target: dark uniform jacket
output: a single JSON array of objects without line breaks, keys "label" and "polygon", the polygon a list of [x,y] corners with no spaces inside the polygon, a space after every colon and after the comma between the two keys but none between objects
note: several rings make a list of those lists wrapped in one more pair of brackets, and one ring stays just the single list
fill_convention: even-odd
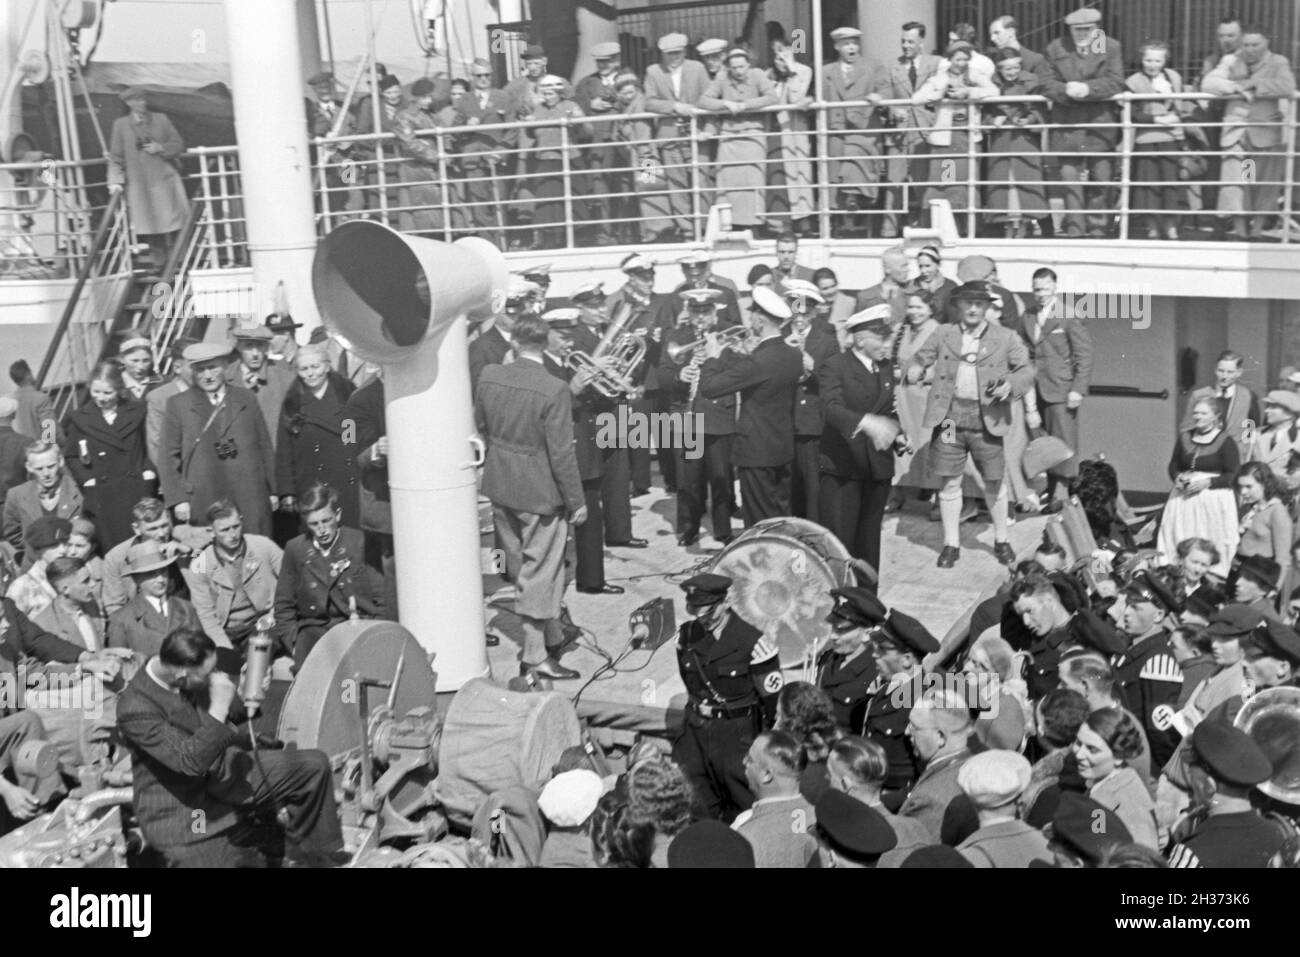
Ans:
[{"label": "dark uniform jacket", "polygon": [[789,465],[794,459],[793,416],[795,396],[803,369],[801,354],[777,335],[760,343],[747,357],[728,351],[718,358],[706,360],[701,366],[699,393],[712,399],[740,391],[741,403],[732,462],[739,467],[776,467]]},{"label": "dark uniform jacket", "polygon": [[386,613],[383,576],[365,563],[363,535],[359,530],[343,527],[329,553],[322,553],[310,534],[300,535],[289,542],[285,549],[274,602],[277,634],[289,639],[295,638],[297,624],[335,624],[349,619],[351,598],[355,598],[358,615],[363,618],[384,618]]},{"label": "dark uniform jacket", "polygon": [[731,611],[719,637],[696,620],[689,621],[680,628],[676,647],[680,674],[691,701],[731,711],[743,711],[761,704],[770,722],[774,713],[776,698],[783,684],[778,652],[772,644],[764,640],[761,631]]},{"label": "dark uniform jacket", "polygon": [[1043,637],[1036,637],[1027,650],[1030,657],[1026,677],[1029,699],[1036,700],[1053,690],[1059,685],[1059,675],[1058,671],[1061,660],[1067,652],[1080,646],[1079,642],[1071,632],[1069,623]]},{"label": "dark uniform jacket", "polygon": [[1252,809],[1244,812],[1216,815],[1206,818],[1186,840],[1173,846],[1168,855],[1170,868],[1265,868],[1272,857],[1282,846],[1284,838],[1281,828]]},{"label": "dark uniform jacket", "polygon": [[1153,717],[1154,710],[1163,704],[1175,707],[1182,688],[1183,675],[1169,645],[1167,632],[1161,629],[1152,634],[1134,639],[1127,652],[1112,660],[1116,683],[1115,694],[1142,723],[1150,741],[1153,768],[1162,766],[1173,753],[1177,743],[1176,732],[1159,729]]},{"label": "dark uniform jacket", "polygon": [[814,362],[813,371],[800,383],[796,398],[794,418],[795,434],[799,436],[821,436],[824,426],[824,420],[820,399],[820,381],[818,375],[819,368],[830,358],[841,353],[836,333],[827,323],[814,319],[802,349]]},{"label": "dark uniform jacket", "polygon": [[670,343],[682,345],[700,338],[691,325],[683,325],[665,334],[663,341],[664,347],[661,351],[658,377],[662,388],[668,392],[672,411],[688,411],[703,415],[703,434],[715,436],[735,434],[736,428],[736,393],[729,393],[714,399],[707,398],[697,391],[693,406],[687,410],[686,405],[690,397],[691,385],[681,379],[681,373],[689,366],[691,357],[680,363],[669,358],[666,346]]},{"label": "dark uniform jacket", "polygon": [[818,658],[816,683],[830,698],[834,706],[836,723],[848,733],[854,733],[863,726],[871,687],[877,676],[877,669],[873,657],[867,649],[847,662],[842,655],[828,649]]},{"label": "dark uniform jacket", "polygon": [[876,363],[876,373],[871,373],[856,354],[851,351],[830,356],[817,370],[822,411],[825,421],[819,452],[820,471],[840,477],[865,481],[887,481],[894,476],[895,458],[892,448],[877,450],[869,438],[861,434],[850,437],[866,413],[896,418],[895,376],[890,361]]},{"label": "dark uniform jacket", "polygon": [[503,363],[507,354],[512,348],[511,343],[498,327],[494,326],[479,335],[468,347],[471,388],[476,395],[479,378],[484,368],[489,365]]},{"label": "dark uniform jacket", "polygon": [[[723,298],[717,307],[717,321],[716,330],[721,331],[741,323],[743,318],[740,312],[738,296],[735,287],[724,284],[715,277],[711,277],[702,288],[715,289],[723,293]],[[695,287],[687,282],[683,282],[673,289],[673,296],[681,303],[680,293]]]},{"label": "dark uniform jacket", "polygon": [[[609,410],[611,405],[607,399],[589,386],[580,393],[572,396],[572,414],[574,438],[573,445],[577,461],[580,480],[585,482],[600,478],[604,475],[604,459],[602,451],[597,444],[598,414]],[[567,384],[573,378],[573,370],[562,365],[548,354],[543,354],[544,366],[551,375]]]},{"label": "dark uniform jacket", "polygon": [[889,770],[882,791],[905,791],[916,781],[921,771],[922,764],[905,733],[909,720],[912,703],[920,700],[924,685],[924,674],[918,670],[917,674],[911,678],[911,690],[902,686],[906,681],[891,688],[889,676],[880,675],[872,685],[866,706],[862,735],[884,747],[889,765]]}]

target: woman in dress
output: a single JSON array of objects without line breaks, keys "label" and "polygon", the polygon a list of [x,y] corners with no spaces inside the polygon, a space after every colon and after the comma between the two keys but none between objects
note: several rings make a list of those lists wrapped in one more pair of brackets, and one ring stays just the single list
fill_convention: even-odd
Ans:
[{"label": "woman in dress", "polygon": [[276,446],[276,484],[286,509],[293,507],[294,497],[315,483],[326,484],[337,493],[342,511],[342,524],[349,528],[360,528],[360,489],[355,459],[357,444],[345,442],[346,403],[354,388],[353,384],[333,370],[322,346],[303,347],[294,358],[298,378],[289,388],[281,411]]},{"label": "woman in dress", "polygon": [[[1147,239],[1179,239],[1177,211],[1188,209],[1188,187],[1181,181],[1178,152],[1187,138],[1181,123],[1182,117],[1195,109],[1195,100],[1147,100],[1132,102],[1134,136],[1129,210],[1145,217]],[[1127,90],[1137,94],[1173,94],[1183,92],[1183,82],[1177,71],[1167,68],[1169,46],[1161,41],[1148,41],[1140,47],[1142,69],[1126,79]]]},{"label": "woman in dress", "polygon": [[1192,410],[1192,428],[1180,432],[1168,466],[1169,475],[1174,484],[1162,516],[1157,547],[1164,563],[1173,561],[1179,541],[1194,537],[1207,539],[1218,549],[1220,561],[1211,570],[1225,579],[1240,538],[1236,505],[1232,487],[1240,463],[1237,445],[1225,432],[1215,398],[1205,397],[1196,401]]},{"label": "woman in dress", "polygon": [[139,500],[156,494],[156,474],[146,452],[146,405],[131,398],[126,391],[120,368],[114,361],[99,363],[92,372],[89,387],[90,403],[75,410],[68,418],[64,451],[71,475],[83,492],[85,513],[95,521],[98,541],[105,553],[121,542],[132,537],[132,509]]},{"label": "woman in dress", "polygon": [[928,289],[916,288],[906,293],[906,317],[895,333],[891,354],[894,369],[899,378],[896,388],[896,408],[901,429],[911,440],[914,450],[896,454],[894,481],[895,491],[886,507],[887,512],[897,511],[901,507],[904,488],[937,489],[940,483],[929,467],[928,431],[921,428],[933,378],[934,366],[928,368],[922,381],[915,383],[903,382],[900,371],[909,367],[912,357],[938,330],[939,322],[934,315],[935,301],[933,294]]},{"label": "woman in dress", "polygon": [[1126,826],[1135,842],[1156,849],[1160,847],[1154,802],[1150,792],[1137,771],[1127,763],[1141,752],[1141,734],[1133,718],[1127,713],[1116,708],[1102,708],[1091,713],[1080,728],[1075,738],[1074,753],[1079,773],[1088,787],[1088,796],[1114,812]]}]

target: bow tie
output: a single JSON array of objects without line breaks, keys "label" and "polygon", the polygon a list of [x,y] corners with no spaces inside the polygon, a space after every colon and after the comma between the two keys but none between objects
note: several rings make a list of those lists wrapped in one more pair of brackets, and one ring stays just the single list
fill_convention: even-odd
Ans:
[{"label": "bow tie", "polygon": [[268,379],[252,375],[245,376],[246,385],[251,391],[256,392],[262,387],[267,386]]}]

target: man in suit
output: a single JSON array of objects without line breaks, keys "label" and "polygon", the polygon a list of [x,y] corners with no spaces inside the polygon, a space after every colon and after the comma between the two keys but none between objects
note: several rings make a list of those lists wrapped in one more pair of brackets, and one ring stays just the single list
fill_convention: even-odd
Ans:
[{"label": "man in suit", "polygon": [[821,522],[831,529],[854,557],[862,559],[879,571],[881,528],[894,474],[894,449],[905,446],[909,438],[901,432],[895,408],[895,379],[889,355],[891,337],[887,304],[880,303],[854,315],[846,324],[853,343],[851,351],[828,356],[817,371],[824,425],[821,437],[819,463],[821,474]]},{"label": "man in suit", "polygon": [[287,853],[306,864],[319,867],[339,863],[343,841],[329,756],[316,749],[261,750],[256,757],[236,745],[239,735],[229,722],[247,716],[230,677],[216,668],[217,656],[213,641],[198,630],[180,630],[166,637],[157,656],[148,660],[124,690],[118,702],[118,729],[131,754],[135,813],[148,844],[172,867],[231,867],[249,863],[256,858],[255,841],[240,811],[275,811],[286,816]]},{"label": "man in suit", "polygon": [[[744,761],[745,776],[754,799],[753,805],[738,815],[731,826],[754,847],[755,866],[759,868],[806,868],[817,853],[818,845],[811,831],[816,819],[813,807],[800,792],[800,778],[808,763],[801,741],[787,731],[773,730],[758,735],[747,751]],[[801,821],[806,826],[792,827],[791,821]]]},{"label": "man in suit", "polygon": [[178,561],[175,553],[168,551],[159,542],[141,542],[131,546],[127,558],[127,571],[134,583],[136,592],[131,600],[112,614],[108,623],[108,646],[130,649],[145,659],[157,654],[166,636],[177,629],[202,630],[202,626],[192,603],[171,593],[171,567]]},{"label": "man in suit", "polygon": [[1219,356],[1216,363],[1214,385],[1194,389],[1189,399],[1180,430],[1186,430],[1192,428],[1192,410],[1201,399],[1214,399],[1224,429],[1232,440],[1240,445],[1245,444],[1262,422],[1260,404],[1257,396],[1247,387],[1239,382],[1244,372],[1244,359],[1239,353],[1229,350]]},{"label": "man in suit", "polygon": [[[615,122],[591,123],[591,144],[583,147],[580,164],[588,171],[586,193],[590,198],[587,205],[595,241],[599,245],[613,245],[622,224],[608,221],[620,217],[623,212],[623,201],[614,195],[627,190],[631,185],[620,170],[619,150],[609,145],[614,139],[617,126]],[[587,117],[612,117],[621,111],[615,91],[615,79],[622,71],[620,62],[621,50],[618,41],[608,41],[594,45],[590,51],[595,62],[596,72],[583,78],[575,85],[573,99]]]},{"label": "man in suit", "polygon": [[972,736],[973,724],[969,703],[954,691],[947,689],[936,689],[925,692],[918,703],[911,708],[906,729],[907,737],[924,767],[898,812],[900,816],[916,819],[924,825],[932,843],[940,843],[945,814],[950,804],[964,793],[957,781],[960,768],[972,755],[966,744]]},{"label": "man in suit", "polygon": [[[845,26],[831,32],[839,60],[823,67],[823,86],[827,100],[833,102],[868,101],[868,106],[830,109],[827,119],[831,135],[828,150],[831,160],[830,181],[838,186],[835,203],[836,210],[845,212],[854,232],[861,231],[855,222],[858,213],[873,206],[878,196],[877,186],[882,172],[876,158],[881,154],[882,142],[876,132],[882,125],[877,121],[875,104],[882,98],[876,91],[881,85],[882,65],[862,57],[861,29]],[[873,233],[878,229],[876,222],[868,222],[866,232]]]},{"label": "man in suit", "polygon": [[[910,262],[903,246],[891,246],[881,254],[882,277],[880,282],[859,292],[854,303],[854,312],[861,312],[876,302],[883,301],[890,306],[889,322],[895,330],[906,318],[907,293],[910,283]],[[936,319],[943,320],[937,314]]]},{"label": "man in suit", "polygon": [[605,582],[601,480],[604,474],[604,458],[597,442],[598,416],[609,413],[612,404],[590,386],[591,376],[586,372],[575,372],[565,364],[573,348],[573,334],[578,324],[579,309],[561,308],[548,311],[542,318],[548,323],[548,340],[542,363],[549,374],[566,383],[571,394],[574,448],[587,514],[587,521],[573,529],[575,548],[575,582],[578,591],[591,594],[623,594],[624,588]]},{"label": "man in suit", "polygon": [[[460,171],[465,178],[456,184],[464,190],[464,214],[471,229],[491,239],[503,249],[506,245],[501,229],[501,196],[497,177],[507,168],[508,154],[517,145],[517,134],[513,129],[485,131],[474,130],[460,134],[455,143]],[[487,59],[478,58],[470,65],[473,89],[456,101],[454,125],[464,127],[515,122],[510,97],[505,91],[493,88],[493,71]]]},{"label": "man in suit", "polygon": [[64,466],[65,460],[59,448],[50,442],[38,441],[26,449],[25,466],[30,479],[10,489],[5,497],[3,512],[3,536],[17,550],[22,550],[24,530],[30,523],[43,516],[52,516],[69,520],[80,516],[83,504],[83,495]]},{"label": "man in suit", "polygon": [[[1120,42],[1108,36],[1100,29],[1101,12],[1094,8],[1080,8],[1064,18],[1070,30],[1071,41],[1053,40],[1046,50],[1047,73],[1043,80],[1043,93],[1052,103],[1050,121],[1058,127],[1052,131],[1052,152],[1057,154],[1063,186],[1066,237],[1105,237],[1113,204],[1110,186],[1114,171],[1114,160],[1108,155],[1118,144],[1119,132],[1116,126],[1089,127],[1085,124],[1117,124],[1119,117],[1118,108],[1110,99],[1126,90]],[[1085,218],[1081,211],[1086,208],[1096,213]]]},{"label": "man in suit", "polygon": [[154,542],[162,544],[167,552],[179,557],[172,583],[174,591],[185,597],[189,595],[186,581],[182,576],[189,562],[194,547],[203,547],[197,543],[207,544],[202,537],[202,531],[187,527],[182,533],[175,529],[169,511],[160,499],[149,497],[138,501],[132,508],[132,536],[110,549],[104,558],[102,599],[106,615],[110,615],[131,600],[136,593],[135,583],[128,571],[128,554],[134,545],[144,542]]},{"label": "man in suit", "polygon": [[765,519],[790,514],[791,464],[794,457],[794,401],[804,366],[800,352],[784,341],[780,326],[793,315],[789,307],[773,290],[760,286],[753,290],[753,309],[748,319],[753,345],[746,356],[724,348],[715,335],[708,336],[704,346],[706,358],[700,369],[699,393],[712,400],[739,391],[741,402],[733,460],[739,473],[744,524],[748,528]]},{"label": "man in suit", "polygon": [[61,446],[63,439],[62,431],[49,396],[38,388],[35,378],[26,360],[20,359],[10,365],[9,376],[17,388],[12,397],[18,402],[19,408],[14,419],[14,431],[38,441],[55,441]]},{"label": "man in suit", "polygon": [[1220,187],[1218,211],[1236,214],[1236,239],[1258,239],[1267,219],[1277,214],[1285,173],[1284,101],[1290,99],[1296,91],[1295,78],[1287,58],[1269,50],[1270,33],[1265,27],[1251,26],[1244,28],[1238,52],[1223,57],[1218,66],[1203,79],[1201,91],[1233,98],[1223,104],[1224,114],[1220,137],[1220,149],[1226,154],[1222,162],[1221,178],[1225,183],[1240,184]]},{"label": "man in suit", "polygon": [[146,396],[146,443],[150,462],[157,463],[161,461],[161,431],[167,400],[193,386],[193,375],[188,362],[183,359],[184,349],[194,344],[196,340],[178,337],[169,348],[172,360],[171,367],[172,376],[170,380],[150,391]]},{"label": "man in suit", "polygon": [[1007,491],[1003,478],[1005,466],[1003,439],[1011,425],[1011,401],[1019,398],[1033,385],[1034,369],[1020,335],[1009,328],[991,324],[986,317],[994,297],[987,282],[967,282],[954,291],[951,299],[961,324],[941,326],[915,354],[907,374],[908,382],[920,382],[927,367],[935,365],[935,375],[921,428],[931,431],[931,466],[944,483],[939,494],[944,541],[938,560],[939,568],[951,568],[960,557],[959,529],[962,501],[962,479],[968,455],[973,458],[984,481],[994,528],[994,555],[1003,565],[1013,565],[1016,557],[1008,541]]},{"label": "man in suit", "polygon": [[167,403],[162,430],[162,459],[158,464],[163,497],[181,524],[205,514],[209,504],[228,497],[239,504],[249,530],[257,534],[270,535],[272,513],[280,503],[273,484],[275,457],[270,435],[256,396],[244,388],[227,385],[224,372],[229,347],[210,343],[201,343],[188,347],[184,354],[193,367],[196,387],[172,397]]},{"label": "man in suit", "polygon": [[[1057,276],[1051,268],[1041,267],[1032,274],[1032,289],[1035,303],[1022,318],[1021,332],[1034,364],[1038,403],[1037,407],[1042,426],[1048,434],[1061,439],[1075,454],[1067,461],[1049,470],[1046,497],[1049,503],[1055,499],[1055,490],[1062,480],[1066,482],[1077,474],[1078,430],[1078,411],[1089,387],[1093,361],[1093,349],[1091,337],[1083,321],[1071,312],[1057,295]],[[1029,416],[1026,424],[1033,429],[1038,421]]]},{"label": "man in suit", "polygon": [[97,652],[105,647],[105,622],[98,612],[94,596],[92,575],[89,568],[79,559],[63,556],[49,561],[44,570],[46,580],[55,592],[55,599],[44,608],[30,615],[33,624],[43,630],[92,652]]},{"label": "man in suit", "polygon": [[1018,23],[1013,17],[1004,15],[996,18],[989,25],[990,41],[996,49],[1011,49],[1019,53],[1021,61],[1022,71],[1034,74],[1044,81],[1050,74],[1046,59],[1043,55],[1022,46],[1018,38]]},{"label": "man in suit", "polygon": [[659,141],[659,157],[666,183],[670,217],[668,225],[654,238],[655,243],[677,241],[691,234],[691,191],[693,164],[691,145],[692,125],[690,120],[700,112],[696,105],[711,81],[704,66],[700,61],[686,59],[687,36],[680,33],[671,33],[659,39],[658,44],[662,62],[647,67],[645,79],[645,109],[662,117],[657,123],[656,137]]},{"label": "man in suit", "polygon": [[283,558],[283,551],[269,538],[244,533],[242,516],[234,502],[220,501],[209,508],[206,518],[214,540],[193,558],[186,573],[194,610],[202,629],[218,647],[229,647],[242,654],[245,642],[257,629],[258,621],[269,613],[273,614],[275,594]]},{"label": "man in suit", "polygon": [[[885,137],[885,151],[889,158],[886,166],[887,180],[896,186],[885,190],[885,208],[896,213],[886,217],[882,236],[893,237],[901,235],[898,212],[910,223],[916,220],[920,210],[920,189],[907,190],[902,184],[926,178],[928,145],[919,129],[929,125],[927,111],[916,105],[888,107],[888,126],[900,130]],[[910,100],[938,70],[942,59],[925,51],[926,26],[922,23],[911,20],[902,26],[901,55],[880,72],[875,93],[885,100]]]},{"label": "man in suit", "polygon": [[778,236],[775,244],[776,264],[772,271],[774,288],[778,294],[785,296],[784,283],[788,280],[812,281],[814,273],[812,269],[797,262],[798,254],[798,237],[792,232],[786,232]]},{"label": "man in suit", "polygon": [[26,449],[34,443],[33,439],[16,431],[13,425],[18,409],[17,401],[9,397],[0,397],[0,491],[7,496],[8,490],[26,481]]},{"label": "man in suit", "polygon": [[504,364],[512,346],[511,331],[518,317],[533,311],[534,300],[538,287],[516,276],[511,276],[504,303],[487,328],[481,330],[479,334],[469,345],[468,351],[470,370],[471,389],[476,392],[480,375],[486,366]]},{"label": "man in suit", "polygon": [[279,363],[268,357],[272,335],[272,331],[263,325],[239,327],[233,333],[235,351],[238,356],[225,370],[225,380],[228,385],[247,389],[255,395],[273,444],[279,428],[279,419],[286,395],[296,376],[292,365]]},{"label": "man in suit", "polygon": [[483,477],[483,493],[492,501],[498,541],[505,551],[507,568],[516,586],[515,611],[523,624],[524,644],[521,653],[521,674],[557,679],[575,679],[580,674],[563,666],[546,646],[547,631],[560,616],[565,580],[563,564],[569,524],[581,525],[588,517],[575,453],[570,388],[545,370],[543,355],[550,331],[542,318],[526,314],[516,322],[513,333],[517,360],[509,366],[489,366],[483,372],[475,398],[476,421],[487,448]]}]

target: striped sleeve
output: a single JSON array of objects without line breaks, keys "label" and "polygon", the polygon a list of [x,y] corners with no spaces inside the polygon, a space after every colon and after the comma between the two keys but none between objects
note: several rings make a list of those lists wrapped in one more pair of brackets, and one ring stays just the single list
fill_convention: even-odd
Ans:
[{"label": "striped sleeve", "polygon": [[1170,654],[1158,654],[1153,656],[1145,662],[1139,674],[1139,678],[1148,680],[1173,682],[1181,684],[1183,680],[1183,674],[1176,661]]},{"label": "striped sleeve", "polygon": [[1169,853],[1169,866],[1173,868],[1190,869],[1203,867],[1193,850],[1185,844],[1179,843],[1172,848]]}]

